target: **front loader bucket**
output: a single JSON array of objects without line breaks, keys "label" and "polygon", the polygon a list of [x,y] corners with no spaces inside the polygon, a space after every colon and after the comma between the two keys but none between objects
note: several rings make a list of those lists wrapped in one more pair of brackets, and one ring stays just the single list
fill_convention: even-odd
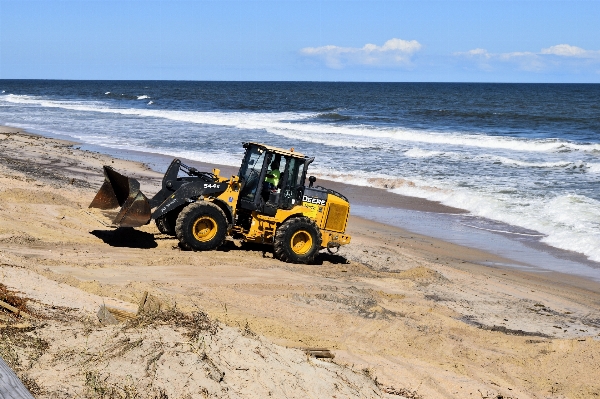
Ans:
[{"label": "front loader bucket", "polygon": [[151,209],[147,198],[140,190],[140,183],[135,179],[124,176],[117,172],[109,166],[104,166],[105,181],[89,206],[91,208],[96,208],[104,210],[108,210],[122,207],[114,219],[113,224],[123,227],[138,227],[148,223],[151,216]]}]

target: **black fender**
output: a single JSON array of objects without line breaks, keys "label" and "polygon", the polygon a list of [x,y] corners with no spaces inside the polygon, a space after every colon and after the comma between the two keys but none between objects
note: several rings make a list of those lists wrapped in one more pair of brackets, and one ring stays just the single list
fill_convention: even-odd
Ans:
[{"label": "black fender", "polygon": [[152,219],[157,219],[178,207],[190,202],[194,202],[198,197],[203,196],[219,194],[223,192],[227,189],[229,182],[215,183],[211,183],[198,179],[199,180],[184,183],[172,194],[163,201],[152,214]]},{"label": "black fender", "polygon": [[161,190],[149,200],[151,208],[154,208],[160,205],[184,184],[188,183],[191,179],[195,180],[198,178],[186,178],[178,179],[178,173],[180,169],[181,161],[178,159],[174,159],[169,166],[163,177]]}]

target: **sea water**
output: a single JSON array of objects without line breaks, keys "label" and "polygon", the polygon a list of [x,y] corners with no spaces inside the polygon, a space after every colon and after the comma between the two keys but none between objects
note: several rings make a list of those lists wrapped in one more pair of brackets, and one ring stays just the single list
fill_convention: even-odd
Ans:
[{"label": "sea water", "polygon": [[582,254],[591,261],[600,262],[600,85],[584,84],[348,83],[288,82],[85,81],[0,80],[0,123],[74,138],[84,143],[119,149],[130,149],[182,157],[205,162],[237,166],[243,151],[242,142],[255,141],[295,150],[315,157],[311,174],[351,184],[383,188],[395,193],[424,198],[467,210],[473,217],[514,226],[514,232],[527,231],[548,245]]}]

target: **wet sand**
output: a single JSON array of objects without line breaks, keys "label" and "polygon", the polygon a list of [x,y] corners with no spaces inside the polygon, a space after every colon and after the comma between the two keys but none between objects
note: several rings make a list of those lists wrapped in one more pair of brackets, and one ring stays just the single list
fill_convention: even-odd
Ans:
[{"label": "wet sand", "polygon": [[[70,307],[93,320],[99,301],[126,310],[134,310],[144,290],[186,314],[202,310],[227,329],[227,335],[248,332],[280,348],[325,347],[335,353],[335,363],[379,381],[378,392],[363,380],[356,386],[371,389],[372,397],[407,397],[413,393],[423,398],[507,397],[530,398],[587,398],[600,395],[600,358],[600,286],[594,280],[558,273],[541,273],[504,267],[511,259],[354,216],[348,226],[353,242],[335,255],[321,253],[315,265],[286,264],[273,259],[268,248],[229,242],[219,251],[200,253],[179,250],[176,239],[160,234],[153,224],[134,230],[115,230],[107,227],[102,215],[86,209],[102,181],[101,164],[109,164],[141,180],[143,192],[152,193],[158,189],[162,175],[139,163],[76,149],[68,142],[23,134],[17,129],[0,129],[0,230],[1,282],[36,300],[39,307]],[[68,371],[75,361],[57,348],[81,348],[86,323],[73,325],[66,335],[55,321],[46,322],[25,333],[48,341],[46,352],[29,363],[24,372],[47,390],[46,398],[62,389],[83,393],[87,374],[56,372],[56,366]],[[264,363],[242,347],[236,361],[264,376],[268,368],[285,363],[283,350],[278,360]],[[374,198],[371,189],[338,189],[355,202]],[[414,209],[454,213],[418,199],[405,199]],[[147,364],[148,358],[132,359],[130,351],[121,355],[127,362]],[[94,327],[104,340],[115,335],[116,331]],[[392,387],[405,396],[387,394],[381,387]],[[344,389],[336,397],[362,397]],[[296,390],[288,397],[306,397],[306,391]],[[237,384],[234,376],[214,384]],[[311,385],[308,378],[290,386]],[[230,397],[215,388],[215,397]],[[384,189],[376,200],[387,201]],[[142,378],[131,382],[141,388]],[[171,335],[171,341],[186,340]],[[320,184],[336,189],[330,182]],[[332,386],[342,380],[330,379]],[[236,341],[223,336],[225,343]]]}]

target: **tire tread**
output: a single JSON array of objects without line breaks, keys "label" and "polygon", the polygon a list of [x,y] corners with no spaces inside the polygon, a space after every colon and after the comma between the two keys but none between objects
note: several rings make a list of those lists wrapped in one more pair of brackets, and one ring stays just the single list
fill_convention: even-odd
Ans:
[{"label": "tire tread", "polygon": [[[279,260],[290,263],[301,263],[308,264],[313,262],[320,249],[322,241],[320,230],[314,220],[304,216],[289,219],[282,224],[276,231],[274,239],[274,257]],[[307,224],[314,228],[316,235],[315,239],[314,250],[306,256],[301,258],[293,255],[288,249],[286,236],[287,237],[289,231],[297,229],[301,224]]]},{"label": "tire tread", "polygon": [[[182,248],[189,250],[194,250],[194,248],[188,243],[185,240],[184,224],[189,214],[193,212],[197,209],[201,207],[209,207],[218,212],[222,217],[225,222],[224,228],[226,229],[227,223],[227,219],[224,213],[220,207],[216,205],[211,202],[205,201],[199,201],[185,207],[179,214],[175,226],[175,234],[179,241]],[[222,236],[219,242],[215,245],[213,249],[217,248],[222,245],[227,235],[225,232]]]}]

